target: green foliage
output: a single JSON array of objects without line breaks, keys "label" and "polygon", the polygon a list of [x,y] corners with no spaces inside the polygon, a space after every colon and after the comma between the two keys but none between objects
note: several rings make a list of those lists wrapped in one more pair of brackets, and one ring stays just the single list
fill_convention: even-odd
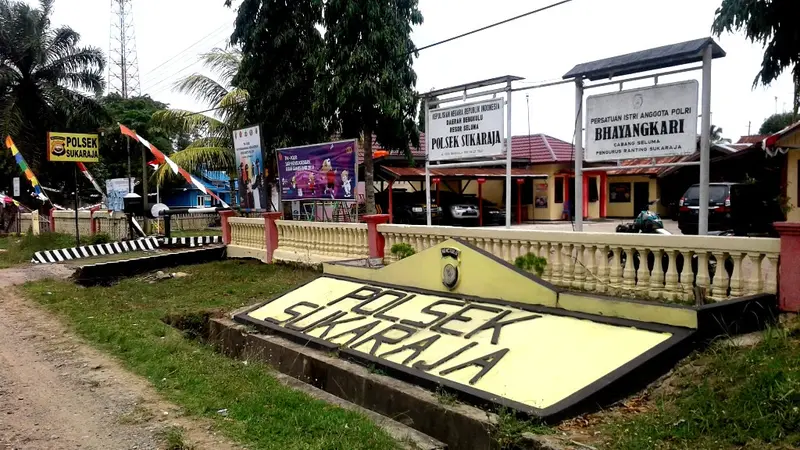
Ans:
[{"label": "green foliage", "polygon": [[[245,363],[220,355],[210,346],[185,338],[182,332],[162,322],[163,317],[207,311],[231,311],[250,303],[255,298],[274,296],[316,276],[315,272],[251,261],[226,260],[208,264],[180,267],[171,270],[189,273],[190,277],[169,279],[156,284],[147,284],[136,278],[125,279],[113,286],[84,288],[67,281],[46,281],[27,284],[23,287],[25,294],[66,321],[91,344],[112,355],[134,373],[150,381],[165,398],[181,407],[182,415],[207,421],[214,430],[242,443],[241,447],[251,449],[310,449],[390,450],[398,447],[390,437],[370,420],[355,412],[342,409],[284,385],[273,376],[274,370],[251,359]],[[169,443],[183,445],[175,435]],[[218,414],[219,409],[227,409],[227,417]]]},{"label": "green foliage", "polygon": [[535,273],[537,276],[541,277],[546,267],[547,263],[546,258],[537,256],[531,253],[527,253],[527,254],[519,256],[515,259],[514,264],[519,269]]},{"label": "green foliage", "polygon": [[794,112],[796,116],[800,102],[800,35],[794,22],[785,18],[797,16],[797,0],[722,0],[721,6],[717,9],[711,32],[719,36],[724,32],[744,31],[747,39],[764,47],[764,53],[760,70],[755,78],[753,85],[761,84],[768,85],[777,78],[788,67],[792,72],[794,83]]},{"label": "green foliage", "polygon": [[328,81],[325,86],[326,102],[333,113],[332,126],[345,137],[363,136],[367,214],[375,213],[372,152],[373,133],[384,148],[408,151],[409,142],[418,143],[419,138],[416,122],[417,95],[414,90],[416,75],[412,67],[416,47],[411,39],[412,26],[422,23],[423,18],[417,7],[417,0],[394,2],[371,0],[355,2],[347,0],[329,0],[325,5],[323,25],[325,29],[325,67]]},{"label": "green foliage", "polygon": [[[41,180],[51,187],[61,190],[72,176],[71,171],[65,171],[63,165],[47,164],[43,145],[48,131],[74,131],[93,132],[107,117],[100,104],[85,92],[100,94],[104,88],[104,75],[105,57],[99,48],[79,46],[80,35],[68,26],[52,27],[50,21],[54,0],[40,0],[38,9],[24,1],[0,0],[0,87],[0,138],[11,135],[29,165]],[[20,175],[15,163],[3,144],[2,158],[0,156],[0,178]]]},{"label": "green foliage", "polygon": [[773,134],[778,132],[795,122],[795,115],[792,113],[783,113],[779,114],[775,114],[769,117],[764,121],[759,129],[759,134],[766,135]]},{"label": "green foliage", "polygon": [[[249,92],[247,107],[247,121],[261,124],[267,160],[274,164],[274,158],[270,157],[274,149],[292,145],[300,145],[328,140],[330,136],[325,129],[326,120],[322,106],[317,100],[324,90],[321,86],[322,49],[323,45],[322,36],[318,26],[322,20],[323,0],[296,0],[289,2],[277,0],[243,0],[239,6],[231,42],[242,47],[243,57],[238,73],[234,78],[234,85]],[[231,0],[227,0],[226,4],[231,7]],[[274,166],[269,173],[277,172]]]},{"label": "green foliage", "polygon": [[528,448],[525,444],[523,433],[540,434],[553,434],[552,430],[544,425],[532,420],[521,420],[512,410],[505,408],[501,408],[497,413],[497,424],[493,431],[493,437],[499,449],[504,450],[509,450],[523,448]]},{"label": "green foliage", "polygon": [[[7,252],[0,252],[0,268],[15,265],[29,263],[36,252],[44,250],[49,250],[74,247],[76,242],[75,237],[67,234],[45,232],[37,236],[30,233],[23,235],[18,238],[10,237],[7,241]],[[82,243],[87,242],[83,238]]]},{"label": "green foliage", "polygon": [[393,255],[399,259],[403,259],[411,256],[416,253],[415,249],[409,244],[405,243],[397,243],[392,246],[390,250]]},{"label": "green foliage", "polygon": [[766,330],[764,341],[752,348],[740,348],[719,345],[704,354],[699,354],[677,369],[670,384],[678,388],[677,393],[664,393],[657,396],[657,410],[612,422],[607,428],[611,449],[632,450],[657,448],[662,449],[709,449],[738,448],[761,449],[787,449],[800,447],[800,375],[797,370],[800,359],[800,340],[783,330]]},{"label": "green foliage", "polygon": [[89,236],[88,240],[88,244],[93,245],[110,243],[112,240],[110,236],[106,233],[98,233],[93,235]]}]

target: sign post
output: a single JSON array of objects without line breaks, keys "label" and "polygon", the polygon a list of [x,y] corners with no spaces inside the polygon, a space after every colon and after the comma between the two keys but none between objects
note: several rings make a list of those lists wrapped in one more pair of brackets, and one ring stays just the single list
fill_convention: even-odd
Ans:
[{"label": "sign post", "polygon": [[[48,161],[57,162],[99,162],[99,139],[97,134],[66,133],[62,132],[49,132],[47,136],[48,153],[47,151]],[[76,246],[80,246],[79,216],[78,213],[79,203],[78,168],[76,163],[73,168],[74,172],[75,229],[76,241]]]},{"label": "sign post", "polygon": [[18,197],[21,195],[20,192],[21,191],[20,186],[20,178],[18,177],[14,177],[13,180],[13,196]]}]

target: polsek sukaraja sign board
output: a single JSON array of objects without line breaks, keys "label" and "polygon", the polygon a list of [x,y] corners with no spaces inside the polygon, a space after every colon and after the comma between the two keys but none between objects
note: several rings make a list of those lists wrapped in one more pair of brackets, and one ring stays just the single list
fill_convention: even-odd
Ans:
[{"label": "polsek sukaraja sign board", "polygon": [[467,159],[498,156],[503,154],[504,138],[504,126],[503,99],[492,100],[446,108],[442,108],[429,110],[426,125],[426,132],[429,146],[428,157],[433,161]]},{"label": "polsek sukaraja sign board", "polygon": [[638,158],[647,158],[693,154],[696,150],[697,134],[697,122],[698,84],[697,80],[661,85],[587,97],[586,103],[586,138],[585,161],[620,160]]}]

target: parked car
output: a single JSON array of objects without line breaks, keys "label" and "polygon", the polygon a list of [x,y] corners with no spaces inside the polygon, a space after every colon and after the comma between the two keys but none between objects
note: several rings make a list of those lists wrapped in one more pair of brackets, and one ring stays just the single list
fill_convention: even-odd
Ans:
[{"label": "parked car", "polygon": [[478,210],[477,203],[475,203],[469,198],[457,193],[451,192],[440,192],[439,199],[441,203],[442,213],[442,223],[449,225],[468,226],[474,226],[478,225],[480,214]]},{"label": "parked car", "polygon": [[[405,190],[397,189],[392,191],[392,214],[393,212],[392,222],[400,224],[417,224],[422,225],[427,224],[426,203],[424,192],[408,192]],[[383,213],[389,214],[388,195],[388,191],[376,193],[376,204],[380,206]],[[442,214],[442,208],[432,203],[431,208],[432,224],[438,224]]]},{"label": "parked car", "polygon": [[505,225],[506,217],[505,210],[501,208],[496,203],[483,199],[481,203],[477,197],[478,196],[470,195],[464,196],[464,201],[469,203],[477,207],[480,205],[480,213],[483,218],[483,225]]},{"label": "parked car", "polygon": [[[709,183],[709,212],[708,227],[709,231],[723,231],[732,230],[735,235],[745,236],[750,234],[775,233],[771,223],[781,220],[782,214],[777,200],[767,193],[757,184],[727,183]],[[679,205],[678,225],[683,234],[698,234],[699,212],[699,185],[697,184],[688,188],[680,200]]]}]

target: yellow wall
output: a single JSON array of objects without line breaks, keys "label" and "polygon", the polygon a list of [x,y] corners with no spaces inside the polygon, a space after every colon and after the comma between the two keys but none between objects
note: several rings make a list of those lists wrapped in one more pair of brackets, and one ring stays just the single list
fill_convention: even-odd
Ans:
[{"label": "yellow wall", "polygon": [[[505,205],[505,200],[503,196],[505,179],[489,179],[483,184],[482,193],[482,197],[486,200],[490,201],[498,205]],[[464,194],[468,194],[478,196],[478,184],[476,180],[466,181],[468,180],[462,180],[461,185],[464,190]]]},{"label": "yellow wall", "polygon": [[[608,176],[608,185],[606,194],[607,204],[607,217],[617,217],[626,218],[635,217],[639,212],[634,210],[634,202],[637,200],[634,198],[633,183],[638,182],[649,182],[649,197],[648,201],[656,200],[660,191],[658,186],[657,179],[646,176]],[[631,183],[631,201],[626,203],[610,203],[610,185],[613,183]]]},{"label": "yellow wall", "polygon": [[787,154],[787,181],[786,194],[789,199],[790,204],[792,208],[787,215],[787,221],[792,222],[800,222],[800,209],[799,205],[800,199],[800,192],[798,188],[800,180],[798,180],[798,161],[800,158],[800,150],[790,150]]}]

